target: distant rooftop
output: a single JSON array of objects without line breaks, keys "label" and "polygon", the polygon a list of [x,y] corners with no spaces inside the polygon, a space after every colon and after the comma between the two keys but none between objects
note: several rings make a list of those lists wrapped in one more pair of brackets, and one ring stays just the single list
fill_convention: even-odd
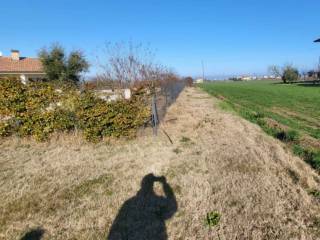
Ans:
[{"label": "distant rooftop", "polygon": [[2,56],[0,54],[0,73],[43,73],[43,67],[41,62],[40,59],[36,58],[20,57],[20,54],[18,50],[13,50],[11,51],[11,55],[10,57]]}]

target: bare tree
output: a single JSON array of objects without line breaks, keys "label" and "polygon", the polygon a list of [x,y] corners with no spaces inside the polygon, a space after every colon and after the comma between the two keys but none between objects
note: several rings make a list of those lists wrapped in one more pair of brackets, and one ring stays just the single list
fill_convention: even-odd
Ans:
[{"label": "bare tree", "polygon": [[292,66],[294,65],[291,64],[286,64],[281,68],[277,66],[270,66],[269,68],[269,72],[277,77],[281,77],[283,82],[286,83],[291,83],[298,80],[300,76],[298,69]]},{"label": "bare tree", "polygon": [[131,42],[123,42],[114,44],[108,43],[106,44],[104,50],[105,55],[103,59],[99,58],[99,66],[102,72],[97,77],[97,81],[112,81],[115,87],[119,87],[132,86],[138,83],[144,83],[155,84],[156,81],[160,81],[171,73],[167,68],[154,61],[155,55],[153,51],[148,47],[146,47],[141,44],[134,44]]},{"label": "bare tree", "polygon": [[301,72],[302,78],[303,76],[303,81],[307,81],[306,80],[308,76],[308,72],[310,72],[306,69],[302,69]]},{"label": "bare tree", "polygon": [[281,67],[274,65],[273,65],[269,67],[268,72],[276,77],[282,77],[283,73],[283,71]]}]

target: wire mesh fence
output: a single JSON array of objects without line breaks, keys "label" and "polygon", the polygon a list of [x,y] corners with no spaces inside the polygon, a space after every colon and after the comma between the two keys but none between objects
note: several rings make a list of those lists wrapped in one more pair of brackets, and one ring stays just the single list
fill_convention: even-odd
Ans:
[{"label": "wire mesh fence", "polygon": [[151,101],[152,109],[152,121],[153,131],[154,135],[157,135],[159,125],[164,118],[166,113],[168,109],[176,100],[180,94],[187,85],[187,82],[183,80],[178,80],[180,81],[167,81],[161,82],[160,86],[156,89],[155,93],[152,97],[152,103]]}]

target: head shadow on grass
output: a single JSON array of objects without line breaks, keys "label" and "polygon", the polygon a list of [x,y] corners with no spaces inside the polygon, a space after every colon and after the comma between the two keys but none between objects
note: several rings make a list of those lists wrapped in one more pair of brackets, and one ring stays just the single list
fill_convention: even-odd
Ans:
[{"label": "head shadow on grass", "polygon": [[[136,195],[125,202],[120,209],[111,227],[107,239],[109,240],[134,239],[143,239],[164,240],[168,239],[166,230],[165,221],[169,219],[174,215],[178,208],[176,199],[172,188],[167,182],[165,177],[157,177],[152,174],[148,174],[141,180],[141,188]],[[154,191],[154,184],[157,182],[162,185],[164,196],[158,196]]]},{"label": "head shadow on grass", "polygon": [[20,239],[21,240],[40,240],[43,236],[45,232],[45,230],[41,228],[34,228],[36,229],[32,229],[23,235]]}]

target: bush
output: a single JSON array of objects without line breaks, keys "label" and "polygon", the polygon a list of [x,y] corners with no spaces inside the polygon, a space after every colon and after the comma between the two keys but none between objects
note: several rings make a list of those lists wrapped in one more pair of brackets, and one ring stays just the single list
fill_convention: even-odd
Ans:
[{"label": "bush", "polygon": [[22,113],[26,110],[26,91],[27,89],[25,85],[21,83],[21,81],[17,79],[12,77],[7,77],[9,78],[4,78],[0,79],[0,116],[10,116]]},{"label": "bush", "polygon": [[6,137],[11,135],[12,133],[12,127],[9,122],[0,122],[0,136],[2,137]]},{"label": "bush", "polygon": [[121,100],[113,102],[107,102],[96,97],[93,91],[87,91],[81,94],[73,89],[57,91],[51,83],[33,83],[28,85],[24,85],[17,79],[6,78],[0,80],[0,136],[8,136],[15,134],[22,136],[31,136],[40,141],[46,140],[52,132],[70,131],[79,128],[83,133],[87,140],[95,142],[105,137],[135,137],[138,127],[142,126],[150,120],[150,108],[144,104],[144,100],[141,96],[133,97],[131,101]]},{"label": "bush", "polygon": [[284,83],[289,83],[297,81],[299,78],[299,71],[297,69],[290,66],[288,66],[284,68],[283,72],[282,79]]},{"label": "bush", "polygon": [[31,111],[42,112],[51,107],[59,101],[59,95],[55,90],[55,89],[52,84],[46,83],[32,83],[28,85],[26,93],[26,107],[27,111]]},{"label": "bush", "polygon": [[19,119],[19,126],[17,131],[19,136],[28,136],[28,135],[32,136],[39,141],[43,141],[47,139],[51,133],[59,131],[60,132],[73,130],[75,126],[75,120],[74,115],[70,112],[65,111],[60,109],[57,109],[53,111],[40,112],[36,113],[27,113],[23,118]]},{"label": "bush", "polygon": [[103,100],[99,99],[91,92],[85,92],[80,96],[80,100],[76,112],[79,122],[79,126],[83,131],[86,139],[90,141],[97,141],[104,137],[119,137],[123,136],[128,137],[134,137],[136,132],[137,128],[143,125],[150,120],[150,110],[143,105],[138,101],[134,99],[131,101],[121,100],[108,103]]}]

